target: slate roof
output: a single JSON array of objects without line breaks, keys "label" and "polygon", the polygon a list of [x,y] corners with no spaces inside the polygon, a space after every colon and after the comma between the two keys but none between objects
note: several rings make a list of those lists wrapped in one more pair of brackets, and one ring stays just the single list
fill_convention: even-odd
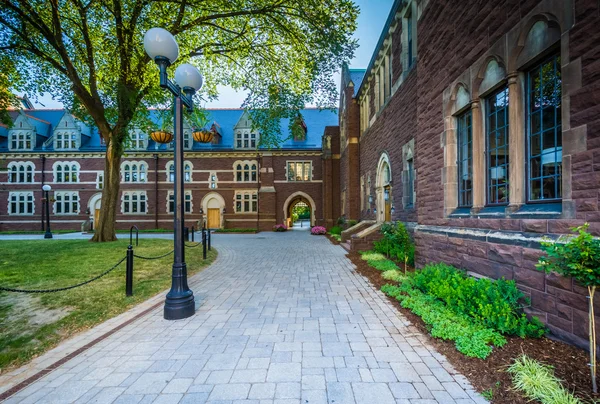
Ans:
[{"label": "slate roof", "polygon": [[[282,139],[287,139],[280,146],[281,149],[320,149],[322,137],[326,126],[338,125],[337,111],[321,110],[314,108],[308,108],[301,111],[307,127],[306,139],[302,141],[296,141],[291,138],[288,128],[289,120],[281,120]],[[234,128],[245,111],[241,109],[207,109],[210,124],[217,122],[222,139],[220,145],[205,144],[194,142],[192,150],[224,150],[233,149],[234,143]],[[47,139],[51,137],[54,129],[64,115],[65,110],[59,109],[38,109],[36,110],[24,110],[23,113],[29,118],[29,122],[36,127],[37,134]],[[101,139],[97,129],[78,122],[84,135],[81,140],[80,152],[104,151],[105,147],[101,143]],[[8,133],[10,129],[0,125],[0,151],[8,152]],[[167,150],[167,145],[158,145],[150,139],[146,151]],[[42,142],[38,142],[34,151],[51,151],[51,144],[42,150]],[[151,120],[159,122],[158,112],[150,111]],[[10,113],[14,121],[19,112],[15,111]]]}]

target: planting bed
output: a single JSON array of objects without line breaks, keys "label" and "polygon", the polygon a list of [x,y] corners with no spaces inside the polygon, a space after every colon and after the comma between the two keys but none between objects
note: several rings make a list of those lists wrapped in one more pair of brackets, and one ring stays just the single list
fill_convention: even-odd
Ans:
[{"label": "planting bed", "polygon": [[[451,364],[468,379],[480,393],[484,393],[491,402],[500,404],[529,403],[531,402],[513,389],[511,377],[505,370],[512,364],[514,359],[523,354],[546,364],[553,366],[555,374],[562,382],[564,387],[586,402],[592,402],[600,396],[592,397],[591,388],[591,382],[588,365],[589,359],[587,352],[583,350],[562,342],[543,337],[539,339],[530,338],[524,339],[517,337],[506,336],[507,344],[501,348],[495,348],[488,358],[484,360],[467,357],[456,350],[454,341],[446,341],[430,337],[430,343],[437,351],[446,356]],[[383,279],[380,272],[367,264],[357,252],[351,252],[347,255],[354,264],[359,273],[367,278],[378,289],[391,282]],[[429,335],[427,327],[421,319],[409,310],[402,307],[396,299],[388,297],[392,304],[424,334]],[[397,264],[402,269],[404,265]]]}]

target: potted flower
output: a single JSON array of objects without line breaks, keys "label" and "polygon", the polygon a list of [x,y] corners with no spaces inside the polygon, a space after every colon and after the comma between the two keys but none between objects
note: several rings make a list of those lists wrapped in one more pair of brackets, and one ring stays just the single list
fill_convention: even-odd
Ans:
[{"label": "potted flower", "polygon": [[277,225],[273,226],[273,231],[278,232],[284,232],[288,230],[288,227],[284,224],[275,224]]},{"label": "potted flower", "polygon": [[202,143],[208,143],[212,142],[214,135],[214,131],[210,129],[206,129],[208,122],[206,111],[201,109],[194,109],[194,111],[190,113],[187,113],[185,118],[189,123],[192,128],[192,133],[194,141]]},{"label": "potted flower", "polygon": [[160,123],[160,128],[155,130],[151,131],[150,136],[155,142],[163,144],[170,144],[173,140],[173,130],[174,124],[172,111],[169,109],[165,109],[161,110],[157,110],[158,120]]},{"label": "potted flower", "polygon": [[311,228],[311,234],[314,235],[322,235],[326,234],[326,228],[322,226],[315,226]]}]

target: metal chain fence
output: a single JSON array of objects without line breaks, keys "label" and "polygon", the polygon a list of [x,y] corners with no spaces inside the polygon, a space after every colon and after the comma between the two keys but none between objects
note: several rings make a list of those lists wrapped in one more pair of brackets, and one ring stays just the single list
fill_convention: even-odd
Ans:
[{"label": "metal chain fence", "polygon": [[21,293],[50,293],[69,290],[88,284],[103,277],[118,267],[122,263],[126,260],[127,257],[123,257],[122,259],[118,261],[115,265],[110,268],[102,273],[88,280],[71,286],[59,288],[49,289],[30,290],[24,289],[9,288],[0,286],[0,291],[14,292]]},{"label": "metal chain fence", "polygon": [[169,255],[174,253],[174,250],[171,250],[171,251],[159,256],[153,257],[147,257],[134,254],[134,257],[141,259],[148,260],[154,260],[163,258]]}]

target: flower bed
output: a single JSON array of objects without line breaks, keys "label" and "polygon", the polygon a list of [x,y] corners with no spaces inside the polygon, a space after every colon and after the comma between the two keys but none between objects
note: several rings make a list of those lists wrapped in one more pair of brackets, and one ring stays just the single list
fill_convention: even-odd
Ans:
[{"label": "flower bed", "polygon": [[274,226],[273,227],[273,231],[276,232],[284,232],[288,230],[288,227],[284,224],[278,224]]},{"label": "flower bed", "polygon": [[311,234],[314,235],[323,235],[327,232],[325,227],[321,226],[315,226],[311,228]]}]

